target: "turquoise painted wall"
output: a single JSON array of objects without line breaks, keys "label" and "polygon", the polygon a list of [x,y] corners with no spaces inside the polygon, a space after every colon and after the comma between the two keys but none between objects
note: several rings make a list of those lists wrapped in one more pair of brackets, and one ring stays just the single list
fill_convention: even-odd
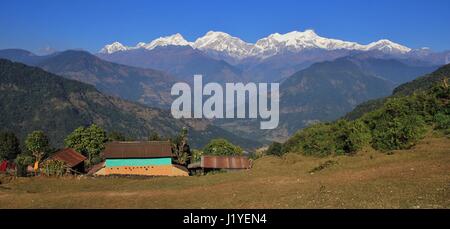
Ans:
[{"label": "turquoise painted wall", "polygon": [[170,158],[146,158],[142,159],[106,159],[105,165],[106,167],[125,166],[141,166],[162,165],[171,165],[172,159]]}]

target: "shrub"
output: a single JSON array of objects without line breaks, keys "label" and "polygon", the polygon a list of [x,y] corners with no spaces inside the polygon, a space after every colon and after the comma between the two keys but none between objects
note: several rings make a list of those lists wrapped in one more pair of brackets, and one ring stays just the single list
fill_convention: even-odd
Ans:
[{"label": "shrub", "polygon": [[48,176],[61,176],[65,174],[67,170],[66,166],[65,166],[64,162],[57,160],[52,160],[51,159],[44,161],[41,166],[43,174],[47,175]]},{"label": "shrub", "polygon": [[341,120],[336,123],[334,128],[335,130],[334,139],[335,137],[335,148],[337,154],[345,154],[357,152],[359,150],[370,143],[371,139],[371,134],[369,128],[362,121],[358,120],[351,122]]},{"label": "shrub", "polygon": [[335,143],[334,141],[332,125],[324,123],[320,123],[311,126],[298,132],[287,142],[286,147],[283,151],[283,153],[292,152],[299,152],[306,155],[314,155],[323,156],[331,154],[335,151]]},{"label": "shrub", "polygon": [[282,147],[283,149],[283,144],[282,144],[278,142],[273,142],[269,147],[266,152],[267,155],[269,155],[282,156],[284,153]]},{"label": "shrub", "polygon": [[436,129],[441,129],[445,130],[450,129],[450,115],[442,113],[439,113],[434,116],[434,121],[436,125]]},{"label": "shrub", "polygon": [[422,117],[417,115],[407,115],[399,117],[382,117],[378,119],[372,133],[373,139],[373,145],[375,149],[384,150],[406,149],[412,146],[419,140],[423,137],[426,129],[425,124]]},{"label": "shrub", "polygon": [[238,146],[236,146],[229,142],[225,139],[212,139],[204,148],[203,153],[206,155],[230,156],[237,155],[241,155],[243,154],[243,150]]}]

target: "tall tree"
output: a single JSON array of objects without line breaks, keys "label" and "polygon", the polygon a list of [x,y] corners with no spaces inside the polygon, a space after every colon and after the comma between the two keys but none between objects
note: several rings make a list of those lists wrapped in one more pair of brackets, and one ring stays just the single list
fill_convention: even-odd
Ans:
[{"label": "tall tree", "polygon": [[104,150],[105,146],[105,143],[108,139],[104,130],[100,127],[94,124],[90,125],[92,126],[86,127],[80,127],[74,130],[65,140],[65,146],[68,147],[73,148],[84,155],[88,157],[88,164],[90,165],[95,164],[92,162],[97,162],[100,158],[100,152]]},{"label": "tall tree", "polygon": [[[28,135],[26,139],[25,144],[28,150],[32,153],[35,158],[35,163],[37,163],[36,165],[38,165],[41,160],[49,149],[50,147],[48,138],[43,131],[34,131]],[[36,166],[35,167],[36,170]]]},{"label": "tall tree", "polygon": [[21,150],[20,149],[20,144],[18,139],[13,132],[0,132],[0,161],[3,160],[14,160],[18,154],[20,154]]},{"label": "tall tree", "polygon": [[172,144],[173,152],[175,156],[175,162],[181,165],[187,165],[190,163],[191,157],[191,153],[190,148],[188,144],[188,137],[187,128],[183,128],[178,136],[176,137],[172,140]]}]

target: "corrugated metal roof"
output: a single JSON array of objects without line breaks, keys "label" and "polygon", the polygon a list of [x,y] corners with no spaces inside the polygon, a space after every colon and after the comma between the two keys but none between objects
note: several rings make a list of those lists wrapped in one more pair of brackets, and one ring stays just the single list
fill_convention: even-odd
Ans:
[{"label": "corrugated metal roof", "polygon": [[225,169],[247,169],[251,167],[250,161],[247,157],[243,156],[212,156],[206,155],[201,157],[201,165],[199,165],[203,168]]},{"label": "corrugated metal roof", "polygon": [[83,162],[87,159],[87,158],[73,149],[71,148],[66,148],[57,152],[50,157],[51,159],[56,160],[62,161],[66,163],[69,167],[73,167]]},{"label": "corrugated metal roof", "polygon": [[99,163],[93,166],[92,167],[88,172],[87,175],[94,175],[96,172],[105,167],[105,162],[100,162],[102,163]]},{"label": "corrugated metal roof", "polygon": [[148,141],[144,142],[115,142],[107,143],[105,149],[103,153],[105,158],[149,158],[168,157],[172,157],[172,150],[171,145],[169,141]]}]

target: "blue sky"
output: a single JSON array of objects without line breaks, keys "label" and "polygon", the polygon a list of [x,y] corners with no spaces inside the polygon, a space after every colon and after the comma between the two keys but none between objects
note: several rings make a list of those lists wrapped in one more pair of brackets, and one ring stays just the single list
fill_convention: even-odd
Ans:
[{"label": "blue sky", "polygon": [[93,52],[98,51],[103,45],[117,40],[126,45],[133,45],[141,41],[147,42],[155,38],[179,32],[187,39],[191,41],[210,30],[223,31],[251,42],[275,32],[283,33],[295,30],[313,29],[321,36],[359,42],[365,44],[382,38],[386,38],[413,48],[429,47],[437,51],[450,50],[450,0],[321,0],[311,1],[289,0],[260,1],[243,0],[239,1],[199,0],[172,0],[167,1],[149,0],[145,1],[121,0],[27,0],[0,0],[0,49],[9,48],[21,48],[40,53],[46,48],[60,50],[81,48]]}]

